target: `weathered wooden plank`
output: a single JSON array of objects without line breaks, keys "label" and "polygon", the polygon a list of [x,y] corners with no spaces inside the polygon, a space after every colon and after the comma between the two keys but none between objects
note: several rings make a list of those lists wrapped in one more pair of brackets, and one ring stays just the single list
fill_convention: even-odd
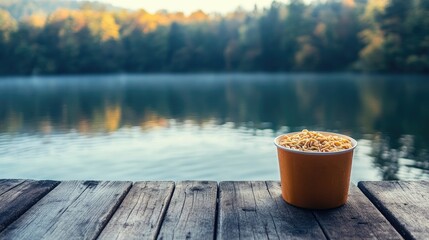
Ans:
[{"label": "weathered wooden plank", "polygon": [[98,235],[117,207],[125,196],[131,186],[131,182],[108,182],[86,181],[67,181],[60,184],[37,203],[18,219],[6,228],[0,235],[0,239],[95,239]]},{"label": "weathered wooden plank", "polygon": [[158,239],[213,239],[215,232],[216,207],[217,195],[217,182],[199,181],[186,181],[177,183],[166,214],[159,234]]},{"label": "weathered wooden plank", "polygon": [[53,181],[45,181],[23,180],[0,180],[0,232],[37,202],[57,185],[59,184],[59,182]]},{"label": "weathered wooden plank", "polygon": [[375,207],[355,185],[350,185],[348,200],[344,206],[338,208],[327,210],[313,211],[326,236],[330,239],[403,239],[387,220]]},{"label": "weathered wooden plank", "polygon": [[220,191],[218,224],[217,235],[219,239],[306,239],[325,239],[323,232],[311,211],[306,210],[294,207],[286,203],[281,197],[281,191],[279,182],[265,182],[261,181],[255,182],[221,182],[219,186]]},{"label": "weathered wooden plank", "polygon": [[99,237],[99,239],[122,239],[126,240],[139,239],[155,239],[159,231],[162,221],[171,198],[174,187],[174,182],[137,182],[131,189],[122,203],[102,232]]},{"label": "weathered wooden plank", "polygon": [[18,179],[0,179],[0,196],[4,193],[15,187],[25,181],[26,180]]},{"label": "weathered wooden plank", "polygon": [[358,186],[363,192],[385,216],[404,238],[409,239],[429,239],[429,181],[384,181],[382,182],[359,182]]}]

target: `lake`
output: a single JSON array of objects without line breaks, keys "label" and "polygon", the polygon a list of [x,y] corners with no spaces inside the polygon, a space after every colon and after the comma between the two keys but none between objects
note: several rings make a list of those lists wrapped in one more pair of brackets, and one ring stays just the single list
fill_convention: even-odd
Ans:
[{"label": "lake", "polygon": [[400,76],[333,74],[183,74],[179,75],[114,75],[94,76],[0,77],[0,178],[126,180],[196,180],[203,179],[220,181],[227,180],[278,180],[279,176],[274,137],[280,134],[306,129],[338,132],[355,138],[358,142],[353,162],[352,181],[391,179],[429,179],[429,80],[427,76]]}]

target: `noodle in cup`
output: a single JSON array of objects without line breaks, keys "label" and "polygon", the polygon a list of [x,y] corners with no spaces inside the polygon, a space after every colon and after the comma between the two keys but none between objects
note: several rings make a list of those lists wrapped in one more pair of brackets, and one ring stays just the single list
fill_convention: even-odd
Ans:
[{"label": "noodle in cup", "polygon": [[274,141],[277,150],[280,172],[282,194],[282,198],[289,204],[299,207],[313,209],[326,209],[338,207],[346,203],[349,189],[353,152],[357,144],[356,140],[350,137],[339,134],[327,132],[315,132],[304,130],[301,132],[294,132],[278,136]]}]

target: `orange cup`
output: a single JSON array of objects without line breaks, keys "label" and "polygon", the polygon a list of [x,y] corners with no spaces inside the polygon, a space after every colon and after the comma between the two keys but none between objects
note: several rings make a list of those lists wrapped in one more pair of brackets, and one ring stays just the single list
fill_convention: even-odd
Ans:
[{"label": "orange cup", "polygon": [[318,132],[325,135],[335,135],[351,140],[352,148],[346,150],[335,152],[307,152],[290,149],[279,145],[279,140],[288,135],[298,133],[291,133],[279,136],[273,141],[277,147],[281,181],[282,197],[287,203],[299,207],[313,209],[326,209],[338,207],[346,203],[349,189],[353,152],[357,144],[356,140],[347,136],[339,134],[326,132]]}]

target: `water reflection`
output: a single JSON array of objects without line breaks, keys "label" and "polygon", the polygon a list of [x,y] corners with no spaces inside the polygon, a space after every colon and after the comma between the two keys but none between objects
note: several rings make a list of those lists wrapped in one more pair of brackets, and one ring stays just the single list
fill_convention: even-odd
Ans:
[{"label": "water reflection", "polygon": [[[358,171],[356,179],[373,179],[374,176],[367,177],[371,168],[377,169],[377,179],[429,178],[429,158],[428,154],[429,132],[428,122],[429,118],[429,83],[423,77],[413,76],[394,77],[390,76],[320,75],[237,75],[154,75],[74,77],[45,77],[0,79],[0,149],[12,148],[12,138],[26,141],[26,136],[58,136],[76,132],[80,136],[110,136],[108,141],[119,142],[113,135],[127,129],[138,130],[139,134],[152,133],[170,134],[183,126],[193,126],[189,133],[196,134],[218,126],[232,137],[234,131],[244,131],[251,136],[269,138],[277,134],[306,128],[329,131],[339,131],[357,138],[361,146],[357,154],[356,170],[362,163],[365,170]],[[182,132],[176,133],[174,141],[180,141]],[[0,155],[0,166],[5,154]],[[218,149],[221,155],[225,149]],[[170,148],[164,144],[165,150]]]}]

